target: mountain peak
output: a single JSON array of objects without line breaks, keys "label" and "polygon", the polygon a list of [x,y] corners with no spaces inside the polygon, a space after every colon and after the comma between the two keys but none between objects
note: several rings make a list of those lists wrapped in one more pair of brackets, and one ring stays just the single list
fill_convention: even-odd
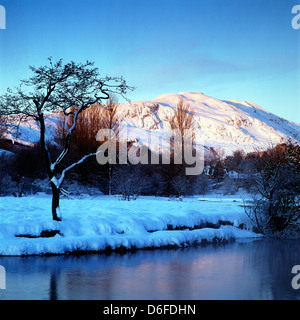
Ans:
[{"label": "mountain peak", "polygon": [[196,138],[205,139],[205,141],[196,141],[217,149],[223,149],[226,155],[237,149],[244,149],[245,152],[249,152],[259,149],[264,149],[277,144],[291,140],[298,143],[300,142],[300,125],[281,118],[271,113],[254,103],[249,101],[229,100],[220,100],[206,95],[201,92],[181,92],[164,94],[150,101],[158,105],[155,112],[150,113],[144,108],[135,108],[135,110],[141,110],[130,121],[133,126],[161,133],[167,131],[169,127],[169,123],[173,121],[174,115],[174,110],[181,98],[184,103],[189,105],[194,117],[194,129]]},{"label": "mountain peak", "polygon": [[174,93],[170,93],[161,95],[158,97],[152,100],[156,102],[169,100],[174,102],[177,101],[177,104],[181,98],[182,100],[187,101],[191,100],[194,101],[202,99],[211,98],[207,96],[200,92],[181,92],[176,94]]}]

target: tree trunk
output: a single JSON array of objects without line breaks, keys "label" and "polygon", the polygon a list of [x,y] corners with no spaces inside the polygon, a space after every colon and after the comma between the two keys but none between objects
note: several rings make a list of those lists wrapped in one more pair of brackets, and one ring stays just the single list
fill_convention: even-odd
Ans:
[{"label": "tree trunk", "polygon": [[108,190],[109,188],[108,192],[110,197],[112,194],[112,167],[110,162],[109,164],[109,170],[108,174],[109,172],[108,183]]},{"label": "tree trunk", "polygon": [[22,197],[24,186],[24,177],[22,177],[21,187],[18,197]]},{"label": "tree trunk", "polygon": [[59,190],[54,183],[51,182],[52,194],[52,214],[53,220],[57,221],[61,221],[62,220],[60,214],[59,204],[60,192]]}]

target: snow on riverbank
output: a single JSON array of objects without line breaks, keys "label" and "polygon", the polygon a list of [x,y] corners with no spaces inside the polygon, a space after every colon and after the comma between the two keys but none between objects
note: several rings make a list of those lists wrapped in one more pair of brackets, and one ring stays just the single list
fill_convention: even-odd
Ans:
[{"label": "snow on riverbank", "polygon": [[[52,221],[50,208],[52,199],[48,196],[31,196],[33,197],[20,198],[6,197],[0,198],[0,255],[62,254],[79,251],[101,251],[109,248],[113,250],[120,248],[128,249],[155,248],[170,246],[184,246],[196,243],[228,240],[259,236],[248,230],[242,230],[238,227],[252,228],[243,210],[241,199],[202,199],[192,198],[181,201],[171,201],[165,198],[144,197],[134,201],[120,201],[114,197],[101,196],[94,199],[85,199],[61,200],[61,208],[63,216],[63,222]],[[39,237],[43,231],[60,231],[53,237],[44,238]]]}]

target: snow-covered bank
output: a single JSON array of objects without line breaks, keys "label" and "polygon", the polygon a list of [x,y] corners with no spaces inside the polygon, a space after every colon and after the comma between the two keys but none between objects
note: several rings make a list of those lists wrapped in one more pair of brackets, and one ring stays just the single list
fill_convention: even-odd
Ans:
[{"label": "snow-covered bank", "polygon": [[[62,254],[79,251],[101,251],[106,249],[115,250],[121,248],[128,249],[156,248],[170,246],[184,246],[197,243],[229,240],[241,238],[257,237],[258,236],[249,230],[251,227],[242,207],[241,199],[212,199],[206,198],[204,202],[196,198],[185,199],[181,202],[177,201],[170,201],[165,198],[144,197],[132,202],[120,201],[116,198],[103,196],[93,199],[87,199],[61,200],[61,208],[63,215],[63,222],[52,221],[50,212],[51,200],[50,196],[33,196],[24,198],[16,198],[8,197],[0,198],[0,255]],[[43,231],[60,231],[53,237],[44,238],[39,237]],[[243,226],[243,231],[238,227]]]}]

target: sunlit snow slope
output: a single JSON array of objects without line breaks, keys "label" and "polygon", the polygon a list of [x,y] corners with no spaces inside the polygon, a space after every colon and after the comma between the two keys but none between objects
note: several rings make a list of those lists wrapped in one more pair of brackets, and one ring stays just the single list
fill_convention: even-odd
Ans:
[{"label": "sunlit snow slope", "polygon": [[161,134],[165,134],[170,132],[170,123],[174,118],[174,110],[182,97],[184,103],[189,105],[192,111],[194,118],[194,123],[193,128],[198,143],[207,147],[212,147],[216,150],[222,150],[227,154],[231,154],[232,150],[241,149],[250,152],[259,148],[265,148],[290,140],[296,142],[300,142],[300,125],[281,118],[265,110],[254,103],[243,101],[223,101],[205,95],[199,92],[184,92],[177,94],[164,94],[150,101],[139,101],[121,104],[120,111],[120,116],[125,119],[130,126],[144,129]]},{"label": "sunlit snow slope", "polygon": [[[205,95],[199,92],[183,92],[178,94],[164,94],[150,101],[144,100],[121,103],[118,109],[118,115],[121,127],[126,128],[129,132],[128,136],[134,140],[138,134],[140,141],[149,144],[149,133],[152,133],[155,137],[162,138],[158,145],[164,145],[163,139],[169,141],[171,134],[171,128],[170,124],[174,119],[174,111],[181,97],[184,103],[190,106],[194,120],[193,129],[195,138],[198,145],[204,146],[206,150],[212,147],[223,155],[230,155],[234,150],[242,149],[246,152],[251,152],[258,149],[264,149],[289,140],[300,143],[300,125],[281,118],[265,110],[254,103],[243,101],[223,101]],[[26,144],[38,141],[39,137],[38,127],[34,122],[29,122],[21,125],[21,131],[18,137],[18,141]],[[51,134],[55,126],[57,115],[47,115],[48,137],[48,141],[53,141]],[[156,145],[153,139],[151,143],[154,150]],[[13,139],[12,135],[8,136]]]}]

